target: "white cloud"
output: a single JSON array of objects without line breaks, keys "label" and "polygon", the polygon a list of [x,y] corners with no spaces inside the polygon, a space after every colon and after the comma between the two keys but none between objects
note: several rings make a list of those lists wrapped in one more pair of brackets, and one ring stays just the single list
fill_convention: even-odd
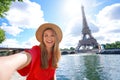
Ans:
[{"label": "white cloud", "polygon": [[[64,33],[62,41],[60,44],[60,47],[63,48],[77,47],[76,46],[77,44],[79,39],[80,39],[81,31],[81,22],[80,24],[81,20],[80,18],[75,18],[70,20],[69,20],[65,26],[66,26],[65,31],[64,30],[63,35]],[[80,38],[78,38],[78,37],[79,37]]]},{"label": "white cloud", "polygon": [[[92,15],[87,15],[87,10],[92,8],[93,9],[92,7],[94,7],[102,4],[102,2],[100,3],[96,2],[96,0],[92,1],[88,1],[90,2],[83,1],[83,6],[86,2],[87,5],[85,5],[85,11],[88,24],[88,25],[92,32],[93,37],[95,37],[98,41],[100,43],[114,42],[115,41],[120,40],[120,34],[119,36],[120,28],[119,29],[120,21],[120,15],[119,17],[120,9],[120,4],[115,4],[108,6],[107,6],[100,11],[96,16],[96,20],[93,19],[93,17],[89,17]],[[44,15],[40,5],[34,2],[30,2],[29,0],[26,0],[22,3],[16,2],[12,4],[10,11],[8,11],[8,14],[6,18],[9,22],[10,25],[8,26],[5,24],[3,24],[2,28],[8,33],[15,36],[24,30],[21,29],[26,28],[37,28],[41,23],[45,22],[43,16]],[[79,2],[77,2],[79,0],[75,0],[76,2],[72,2],[72,0],[66,0],[66,3],[63,4],[64,11],[66,16],[63,18],[62,16],[63,21],[65,19],[66,21],[63,22],[64,26],[68,26],[64,29],[66,29],[63,33],[63,39],[61,43],[60,42],[60,47],[63,48],[76,47],[78,42],[81,38],[82,21],[81,11],[81,5],[78,5]],[[36,41],[35,37],[33,37],[26,42],[20,43],[14,39],[8,39],[1,44],[7,45],[9,44],[10,46],[17,47],[21,45],[21,46],[26,47],[30,47],[36,44],[40,44]],[[91,6],[92,5],[94,6]],[[73,6],[75,7],[72,7]]]},{"label": "white cloud", "polygon": [[34,2],[30,2],[29,0],[25,0],[24,2],[15,2],[12,4],[10,9],[7,13],[6,19],[8,20],[11,26],[14,25],[16,25],[16,27],[29,28],[35,28],[39,26],[40,24],[44,22],[43,13],[42,9],[41,11],[41,6],[38,4]]},{"label": "white cloud", "polygon": [[67,17],[73,17],[81,15],[81,3],[80,5],[81,1],[79,0],[67,0],[63,1],[64,3],[62,5],[62,11],[64,15],[67,15]]},{"label": "white cloud", "polygon": [[120,15],[119,17],[120,9],[120,4],[112,4],[114,5],[107,6],[101,10],[97,16],[97,17],[99,24],[103,25],[104,26],[108,26],[106,25],[110,24],[110,22],[114,23],[116,20],[120,20]]},{"label": "white cloud", "polygon": [[100,33],[99,31],[98,35],[105,38],[101,41],[99,42],[103,43],[107,43],[114,42],[120,40],[120,33],[119,35],[120,27],[119,29],[120,25],[119,27],[120,23],[120,15],[119,17],[120,9],[120,4],[112,4],[114,5],[107,6],[100,11],[97,16],[97,23],[100,29]]},{"label": "white cloud", "polygon": [[65,48],[76,47],[78,43],[78,41],[79,41],[81,37],[79,36],[75,37],[71,35],[65,35],[63,38],[62,42],[60,44],[60,48],[63,48],[61,49]]},{"label": "white cloud", "polygon": [[92,33],[96,33],[100,30],[99,29],[96,24],[96,23],[93,19],[93,17],[89,17],[92,15],[88,13],[90,12],[89,11],[93,12],[91,11],[94,10],[96,7],[97,6],[101,5],[103,2],[98,2],[95,0],[88,1],[86,0],[65,0],[62,2],[64,3],[60,5],[62,6],[61,9],[61,13],[64,17],[65,16],[64,18],[63,16],[64,22],[62,22],[67,24],[64,24],[65,28],[65,30],[63,34],[65,35],[63,38],[62,47],[64,44],[64,46],[69,48],[70,47],[74,47],[72,46],[76,47],[79,40],[81,39],[82,35],[81,36],[82,32],[80,31],[82,31],[82,27],[83,27],[82,23],[81,4],[84,6],[86,16],[88,24],[89,27]]},{"label": "white cloud", "polygon": [[38,4],[34,2],[30,2],[29,0],[25,0],[24,2],[15,2],[12,4],[10,9],[7,13],[6,18],[8,21],[8,23],[2,23],[2,26],[1,27],[8,33],[9,33],[14,36],[18,34],[22,31],[24,31],[21,29],[30,28],[38,28],[40,24],[44,23],[45,22],[43,16],[43,11],[41,10],[41,6]]},{"label": "white cloud", "polygon": [[0,46],[5,47],[14,47],[12,48],[20,47],[20,45],[18,45],[18,41],[15,39],[6,39],[3,43],[2,41],[2,45],[1,43]]},{"label": "white cloud", "polygon": [[[2,24],[1,28],[5,30],[7,34],[9,34],[15,37],[19,35],[18,34],[24,30],[26,29],[24,28],[35,28],[35,29],[39,27],[39,25],[45,22],[43,16],[43,11],[41,10],[41,6],[38,4],[34,2],[30,2],[30,0],[24,0],[24,2],[19,2],[17,1],[13,3],[12,4],[10,9],[7,13],[6,20],[9,22],[7,23],[2,23]],[[10,39],[12,38],[8,38],[1,44],[0,45],[4,47],[4,46],[7,47],[30,47],[36,44],[38,44],[38,43],[34,37],[34,39],[32,38],[29,40],[25,42],[20,42],[18,41],[14,38]],[[29,33],[28,35],[30,35]]]},{"label": "white cloud", "polygon": [[30,48],[35,45],[39,45],[40,43],[37,41],[35,35],[33,38],[32,36],[29,40],[22,43],[23,45],[23,47]]},{"label": "white cloud", "polygon": [[13,39],[7,39],[3,42],[2,43],[1,45],[0,43],[0,47],[4,47],[17,48],[30,48],[35,45],[39,45],[40,43],[36,40],[35,36],[33,37],[32,37],[26,41],[24,42],[20,42],[15,39],[11,38]]},{"label": "white cloud", "polygon": [[61,13],[62,11],[64,16],[65,15],[70,18],[76,17],[77,16],[81,16],[81,5],[85,6],[86,11],[88,11],[92,10],[92,9],[97,7],[98,6],[99,6],[105,2],[105,1],[98,2],[97,0],[88,0],[90,1],[86,0],[63,0],[63,3],[61,4],[62,8],[61,6]]},{"label": "white cloud", "polygon": [[[120,9],[120,4],[112,4],[114,5],[110,5],[105,7],[97,14],[96,19],[95,21],[92,16],[91,18],[89,14],[88,17],[86,14],[86,16],[88,24],[89,27],[92,32],[93,37],[96,39],[97,39],[98,43],[102,44],[105,43],[109,43],[113,42],[118,41],[120,40],[120,27],[119,29],[120,25],[119,27],[120,23],[120,15],[119,17]],[[65,36],[63,37],[62,46],[69,47],[67,48],[72,47],[74,47],[72,46],[76,47],[79,39],[80,40],[81,40],[82,32],[81,34],[82,24],[81,15],[77,16],[75,16],[68,20],[67,24],[69,25],[66,25],[67,27],[64,33]],[[84,10],[86,11],[86,9]],[[88,12],[84,12],[86,13]],[[78,18],[75,18],[76,17]]]},{"label": "white cloud", "polygon": [[24,31],[23,30],[15,26],[7,26],[7,24],[5,23],[3,23],[1,28],[6,31],[7,34],[12,34],[10,35],[17,36],[20,32]]},{"label": "white cloud", "polygon": [[[69,47],[68,48],[72,47],[76,47],[78,43],[78,41],[82,39],[82,28],[83,26],[81,16],[76,17],[78,18],[74,18],[70,20],[69,21],[66,26],[67,26],[64,32],[64,34],[62,42],[62,46],[66,47],[65,48]],[[96,24],[90,19],[88,21],[88,26],[90,29],[92,33],[93,35],[93,33],[97,33],[99,30]]]}]

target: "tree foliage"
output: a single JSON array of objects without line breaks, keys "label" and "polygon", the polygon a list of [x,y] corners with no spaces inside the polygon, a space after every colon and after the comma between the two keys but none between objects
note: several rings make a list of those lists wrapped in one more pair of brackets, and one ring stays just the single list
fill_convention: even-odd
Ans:
[{"label": "tree foliage", "polygon": [[5,31],[1,29],[0,30],[0,43],[2,43],[5,39]]},{"label": "tree foliage", "polygon": [[[15,0],[0,0],[0,17],[2,18],[6,17],[4,16],[8,14],[5,13],[10,9],[10,5],[13,4],[11,3],[17,1]],[[17,0],[21,2],[24,0]]]},{"label": "tree foliage", "polygon": [[105,44],[105,49],[119,49],[120,47],[120,41],[115,41],[117,42],[111,43],[107,44],[109,43]]},{"label": "tree foliage", "polygon": [[[17,0],[0,0],[0,18],[4,18],[6,16],[4,15],[8,15],[5,13],[9,10],[12,3],[13,2],[17,1]],[[0,43],[2,43],[5,39],[5,31],[0,28]],[[24,1],[22,0],[18,0],[20,2]]]},{"label": "tree foliage", "polygon": [[75,48],[74,47],[70,47],[70,50],[75,50]]}]

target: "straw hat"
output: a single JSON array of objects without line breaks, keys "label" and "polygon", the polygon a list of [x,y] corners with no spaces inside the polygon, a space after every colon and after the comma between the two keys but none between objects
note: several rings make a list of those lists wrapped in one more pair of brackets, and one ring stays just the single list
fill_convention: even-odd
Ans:
[{"label": "straw hat", "polygon": [[44,30],[48,28],[52,28],[56,33],[58,37],[59,42],[61,42],[62,38],[62,32],[60,28],[60,27],[55,24],[51,23],[45,23],[41,25],[40,25],[36,32],[36,39],[40,42],[42,42],[42,35]]}]

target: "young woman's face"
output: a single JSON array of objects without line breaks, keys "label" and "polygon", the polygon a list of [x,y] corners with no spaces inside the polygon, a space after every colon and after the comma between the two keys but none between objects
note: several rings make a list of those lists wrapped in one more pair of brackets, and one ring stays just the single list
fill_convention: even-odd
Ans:
[{"label": "young woman's face", "polygon": [[47,48],[52,48],[55,43],[55,32],[54,34],[53,30],[47,29],[49,30],[45,30],[43,36],[43,40]]}]

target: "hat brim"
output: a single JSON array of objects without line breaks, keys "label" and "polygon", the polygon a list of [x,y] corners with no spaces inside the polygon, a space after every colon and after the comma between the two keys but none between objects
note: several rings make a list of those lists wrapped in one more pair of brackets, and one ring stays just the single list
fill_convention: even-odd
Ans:
[{"label": "hat brim", "polygon": [[41,25],[40,25],[36,32],[36,39],[40,42],[42,42],[42,35],[44,30],[48,28],[49,28],[53,29],[56,33],[58,37],[59,42],[61,42],[62,38],[62,32],[60,28],[60,27],[55,24],[51,23],[45,23]]}]

